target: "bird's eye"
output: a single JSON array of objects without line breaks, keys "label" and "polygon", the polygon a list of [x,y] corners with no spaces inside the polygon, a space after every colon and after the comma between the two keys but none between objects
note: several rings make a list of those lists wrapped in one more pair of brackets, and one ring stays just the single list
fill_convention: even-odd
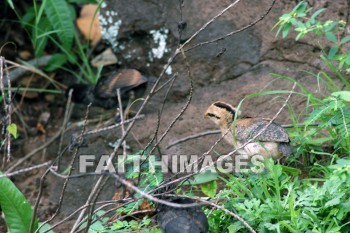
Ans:
[{"label": "bird's eye", "polygon": [[220,117],[212,113],[211,113],[206,114],[210,117],[214,117],[215,118],[220,119]]}]

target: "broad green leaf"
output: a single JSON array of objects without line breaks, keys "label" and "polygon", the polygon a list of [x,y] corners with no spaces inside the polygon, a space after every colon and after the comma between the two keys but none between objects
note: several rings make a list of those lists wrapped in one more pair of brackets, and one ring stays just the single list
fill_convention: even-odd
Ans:
[{"label": "broad green leaf", "polygon": [[333,46],[329,51],[328,55],[328,59],[333,59],[336,53],[338,52],[339,46]]},{"label": "broad green leaf", "polygon": [[217,184],[216,180],[213,180],[207,183],[202,184],[201,187],[202,192],[207,196],[213,198],[215,197],[217,190]]},{"label": "broad green leaf", "polygon": [[337,41],[337,39],[335,35],[331,32],[326,32],[325,35],[326,38],[330,41],[334,43],[338,42]]},{"label": "broad green leaf", "polygon": [[293,17],[289,14],[286,14],[282,15],[279,19],[280,21],[285,22],[287,22]]},{"label": "broad green leaf", "polygon": [[216,172],[212,172],[209,170],[205,170],[207,171],[201,172],[195,175],[193,180],[189,180],[189,183],[193,185],[206,183],[211,181],[219,179],[218,178],[218,174]]},{"label": "broad green leaf", "polygon": [[54,29],[59,31],[57,34],[63,46],[67,51],[71,50],[73,42],[75,30],[74,27],[74,15],[71,14],[70,8],[68,4],[65,0],[46,0],[45,13],[51,24]]},{"label": "broad green leaf", "polygon": [[284,38],[288,35],[291,25],[291,23],[286,23],[284,27],[283,26],[282,37]]},{"label": "broad green leaf", "polygon": [[[39,233],[43,232],[54,233],[56,233],[52,230],[48,230],[51,229],[51,225],[47,223],[46,223],[42,226],[41,227],[39,231]],[[39,225],[41,224],[40,222]]]},{"label": "broad green leaf", "polygon": [[16,139],[18,137],[17,130],[17,125],[13,123],[7,126],[7,131]]},{"label": "broad green leaf", "polygon": [[303,1],[299,3],[293,10],[293,12],[297,13],[298,16],[300,16],[304,14],[305,14],[306,6],[307,8],[308,4],[307,2],[303,2]]},{"label": "broad green leaf", "polygon": [[340,44],[341,45],[348,42],[349,40],[350,42],[350,35],[347,36],[341,39]]},{"label": "broad green leaf", "polygon": [[[24,196],[13,183],[11,180],[6,177],[0,177],[0,205],[5,216],[5,220],[10,232],[14,233],[27,232],[29,231],[31,220],[33,213],[31,206]],[[38,226],[38,222],[36,220],[33,229],[36,230]],[[0,175],[2,175],[1,171]]]},{"label": "broad green leaf", "polygon": [[321,13],[326,10],[326,8],[322,8],[320,9],[313,13],[313,14],[310,19],[311,20],[315,20],[317,16]]},{"label": "broad green leaf", "polygon": [[337,97],[346,101],[350,101],[350,91],[337,91],[339,92],[334,92],[333,91],[332,96]]},{"label": "broad green leaf", "polygon": [[341,202],[340,197],[336,197],[332,199],[325,203],[325,207],[329,207],[332,206],[337,205]]}]

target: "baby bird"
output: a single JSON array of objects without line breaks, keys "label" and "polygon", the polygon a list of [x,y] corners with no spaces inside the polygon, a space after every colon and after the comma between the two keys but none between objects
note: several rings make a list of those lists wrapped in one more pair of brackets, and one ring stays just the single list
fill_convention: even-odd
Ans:
[{"label": "baby bird", "polygon": [[[215,102],[207,109],[205,116],[209,118],[221,128],[222,135],[224,135],[225,140],[236,148],[238,148],[251,139],[261,131],[269,123],[270,119],[264,118],[253,118],[247,117],[241,118],[237,118],[234,135],[231,129],[234,126],[233,121],[236,114],[240,114],[235,108],[228,104],[223,102]],[[266,158],[280,159],[283,156],[289,156],[292,152],[292,148],[290,145],[290,140],[286,131],[279,125],[273,122],[253,141],[237,151],[240,155],[247,155],[250,157],[254,155],[261,155]]]},{"label": "baby bird", "polygon": [[129,102],[135,99],[142,97],[146,89],[148,79],[145,77],[138,71],[134,69],[127,69],[103,78],[100,78],[95,86],[86,84],[76,84],[72,85],[66,90],[66,96],[72,88],[73,89],[72,98],[73,102],[87,105],[91,103],[95,106],[101,107],[107,109],[118,108],[118,100],[117,89],[120,89],[120,93],[122,105],[122,108],[126,108]]}]

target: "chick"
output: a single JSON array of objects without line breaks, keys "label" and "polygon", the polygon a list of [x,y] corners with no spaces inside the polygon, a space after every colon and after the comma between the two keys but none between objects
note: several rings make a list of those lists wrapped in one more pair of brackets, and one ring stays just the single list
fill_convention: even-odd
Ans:
[{"label": "chick", "polygon": [[[205,116],[209,118],[219,126],[223,135],[225,140],[236,148],[240,147],[255,136],[269,123],[270,119],[264,118],[253,118],[247,117],[241,118],[237,117],[235,128],[235,133],[233,134],[232,128],[234,119],[236,114],[240,115],[237,109],[226,103],[222,102],[215,102],[207,109]],[[237,151],[238,154],[251,156],[256,155],[261,155],[267,158],[279,159],[283,156],[289,156],[292,152],[292,148],[290,145],[290,140],[286,131],[279,125],[273,122],[253,141]]]},{"label": "chick", "polygon": [[72,99],[73,102],[87,105],[91,103],[95,106],[101,107],[106,109],[117,108],[118,106],[118,102],[117,89],[120,89],[120,92],[122,104],[122,108],[126,108],[129,102],[135,99],[142,97],[146,89],[148,79],[142,75],[139,71],[132,69],[126,69],[108,76],[109,77],[100,78],[95,86],[86,84],[76,84],[72,85],[67,89],[66,94],[73,88]]}]

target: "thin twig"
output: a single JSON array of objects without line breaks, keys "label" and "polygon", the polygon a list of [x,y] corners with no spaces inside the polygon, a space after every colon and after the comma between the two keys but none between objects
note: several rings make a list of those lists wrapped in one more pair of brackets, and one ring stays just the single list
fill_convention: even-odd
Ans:
[{"label": "thin twig", "polygon": [[[110,126],[94,130],[91,130],[86,132],[81,136],[85,136],[93,134],[97,134],[102,132],[107,131],[120,127],[123,124],[119,123],[117,123]],[[137,116],[136,116],[132,118],[125,120],[124,119],[124,124],[127,124],[136,120],[144,119],[144,116],[146,116],[142,114]]]},{"label": "thin twig", "polygon": [[42,195],[43,189],[43,185],[44,179],[49,172],[51,170],[47,169],[41,177],[40,181],[39,190],[34,206],[33,211],[33,213],[31,217],[31,221],[30,225],[29,232],[33,232],[33,229],[36,218],[38,208]]},{"label": "thin twig", "polygon": [[52,55],[47,55],[39,58],[35,58],[27,62],[28,65],[21,65],[17,63],[9,61],[6,62],[8,63],[16,66],[18,67],[10,71],[10,77],[9,81],[13,82],[16,81],[16,80],[27,72],[37,73],[38,74],[48,79],[50,79],[49,77],[42,72],[40,71],[36,68],[34,66],[42,67],[47,65],[49,61],[52,57]]},{"label": "thin twig", "polygon": [[202,46],[208,44],[216,42],[224,39],[233,35],[241,32],[255,25],[260,21],[266,17],[269,13],[273,7],[276,1],[277,0],[273,0],[269,7],[261,17],[249,24],[237,30],[233,31],[229,33],[224,36],[219,37],[205,42],[199,43],[185,50],[185,52],[187,52],[194,49]]},{"label": "thin twig", "polygon": [[[83,209],[87,208],[87,205],[82,205],[84,206],[81,206],[70,214],[60,221],[56,223],[51,225],[50,228],[42,232],[43,233],[47,233],[54,229],[55,228],[65,223],[70,219],[74,217],[77,213]],[[126,199],[118,200],[111,200],[107,202],[111,203],[116,204],[121,202],[122,203],[129,203],[134,200],[130,198],[124,198]],[[100,202],[95,203],[97,204],[105,204],[106,202],[107,201],[102,201]]]},{"label": "thin twig", "polygon": [[[125,125],[124,119],[123,104],[121,98],[120,88],[118,88],[117,91],[117,95],[119,107],[118,110],[119,108],[119,113],[121,122],[120,122],[123,136],[125,133],[125,128],[124,123]],[[126,161],[126,141],[124,140],[122,144],[123,150],[123,161]]]},{"label": "thin twig", "polygon": [[60,136],[62,129],[62,128],[58,130],[54,136],[53,136],[46,142],[41,146],[33,150],[29,153],[17,161],[16,163],[6,170],[5,174],[9,173],[14,170],[14,169],[20,165],[25,161],[30,158],[34,155],[47,147],[52,143]]},{"label": "thin twig", "polygon": [[232,3],[216,15],[206,23],[197,31],[185,42],[181,45],[177,51],[177,53],[180,53],[181,49],[182,51],[184,47],[185,46],[196,37],[198,36],[198,34],[206,28],[218,18],[224,14],[226,12],[237,4],[241,0],[236,0],[236,1]]},{"label": "thin twig", "polygon": [[212,131],[207,131],[199,133],[182,138],[173,142],[167,146],[167,149],[171,148],[171,147],[176,145],[187,141],[190,140],[205,136],[215,134],[220,134],[221,132],[221,130],[210,130]]},{"label": "thin twig", "polygon": [[197,206],[201,206],[202,205],[197,203],[187,204],[180,204],[167,201],[157,198],[143,191],[129,182],[118,175],[116,174],[112,174],[112,176],[124,185],[141,195],[141,196],[146,198],[154,202],[163,204],[169,206],[177,208],[193,207]]},{"label": "thin twig", "polygon": [[0,175],[0,179],[4,177],[10,177],[18,175],[24,173],[37,169],[50,165],[52,162],[53,161],[50,161],[40,164],[32,166],[19,170],[16,171],[12,173],[5,173],[4,175]]},{"label": "thin twig", "polygon": [[[46,224],[47,223],[51,221],[57,216],[62,205],[63,200],[65,191],[68,184],[69,179],[66,179],[63,185],[59,199],[58,206],[54,214],[48,219],[41,224],[36,231],[37,232],[39,232],[40,228]],[[79,147],[76,147],[71,161],[70,164],[68,172],[68,176],[70,176],[72,173],[73,169],[73,165],[77,157],[79,151]],[[88,117],[89,110],[91,106],[91,102],[87,107],[86,113],[85,116],[85,123],[81,131],[81,135],[85,132],[86,126],[87,121]],[[78,139],[82,140],[82,136]],[[40,198],[38,195],[38,199]],[[63,128],[62,126],[61,131]],[[51,168],[47,169],[50,170],[50,169]]]},{"label": "thin twig", "polygon": [[150,151],[150,155],[153,152],[154,148],[160,144],[160,143],[165,137],[174,125],[178,120],[184,113],[188,107],[191,102],[193,94],[193,77],[191,71],[190,66],[188,62],[187,58],[183,51],[181,50],[186,65],[190,83],[190,89],[188,99],[186,103],[179,113],[169,125],[168,127],[157,142],[153,149]]},{"label": "thin twig", "polygon": [[66,110],[64,115],[64,119],[61,127],[62,127],[60,140],[58,149],[57,158],[57,169],[59,172],[60,168],[61,161],[61,156],[60,156],[62,148],[64,137],[65,132],[67,127],[68,121],[70,117],[72,111],[73,105],[71,104],[72,98],[73,89],[70,89],[68,95],[68,99],[66,105]]}]

